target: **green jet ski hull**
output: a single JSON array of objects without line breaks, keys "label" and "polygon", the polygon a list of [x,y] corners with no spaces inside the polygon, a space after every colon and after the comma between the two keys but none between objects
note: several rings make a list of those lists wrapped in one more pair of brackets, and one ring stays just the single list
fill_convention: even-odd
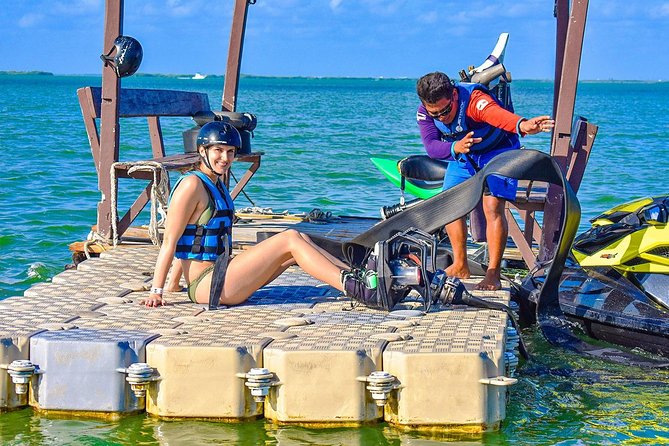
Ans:
[{"label": "green jet ski hull", "polygon": [[[398,170],[397,165],[399,160],[395,158],[396,159],[377,157],[371,157],[370,160],[385,177],[393,184],[399,188],[401,187],[401,176]],[[405,192],[409,193],[417,198],[424,199],[430,198],[442,191],[440,185],[433,183],[429,183],[433,188],[423,188],[416,185],[409,181],[405,181]]]}]

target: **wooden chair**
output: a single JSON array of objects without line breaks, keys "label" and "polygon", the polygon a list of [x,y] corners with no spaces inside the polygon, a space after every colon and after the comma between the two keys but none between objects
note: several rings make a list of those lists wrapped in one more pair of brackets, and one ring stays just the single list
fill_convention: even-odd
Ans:
[{"label": "wooden chair", "polygon": [[[84,87],[77,90],[78,97],[98,176],[105,176],[112,184],[112,202],[116,203],[117,178],[143,179],[149,182],[127,211],[116,221],[112,222],[115,227],[112,236],[113,240],[117,240],[130,226],[151,198],[151,191],[157,181],[165,180],[163,171],[170,171],[184,169],[198,160],[198,153],[180,153],[166,156],[160,119],[167,117],[191,117],[200,112],[211,112],[208,97],[205,93],[167,90],[133,89],[121,89],[119,96],[119,118],[144,117],[148,120],[152,157],[144,160],[121,161],[118,154],[114,155],[113,162],[108,165],[101,165],[102,161],[98,120],[101,116],[102,91],[100,87]],[[234,200],[259,167],[262,153],[252,153],[239,156],[236,160],[253,163],[231,193]],[[137,165],[156,166],[156,169],[136,169]],[[111,213],[119,215],[115,205]]]}]

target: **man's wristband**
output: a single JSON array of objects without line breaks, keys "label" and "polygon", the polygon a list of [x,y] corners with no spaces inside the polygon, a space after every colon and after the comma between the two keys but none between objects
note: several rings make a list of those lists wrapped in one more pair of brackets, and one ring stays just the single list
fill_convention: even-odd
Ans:
[{"label": "man's wristband", "polygon": [[521,131],[520,127],[522,122],[527,120],[524,118],[520,118],[522,119],[519,119],[516,126],[516,130],[517,134],[521,136],[525,136],[525,133]]},{"label": "man's wristband", "polygon": [[162,296],[163,294],[163,288],[153,287],[150,289],[150,293],[152,294],[156,294]]}]

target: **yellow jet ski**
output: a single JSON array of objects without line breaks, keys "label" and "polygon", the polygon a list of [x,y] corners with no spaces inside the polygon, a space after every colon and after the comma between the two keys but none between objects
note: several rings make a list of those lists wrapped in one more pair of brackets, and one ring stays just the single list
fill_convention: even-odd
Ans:
[{"label": "yellow jet ski", "polygon": [[572,250],[572,254],[581,267],[609,267],[614,269],[666,309],[669,309],[669,224],[669,195],[636,200],[615,207],[592,219],[592,228],[576,238]]},{"label": "yellow jet ski", "polygon": [[563,271],[560,283],[559,298],[560,307],[567,318],[577,323],[592,337],[632,348],[640,348],[646,351],[669,357],[669,224],[669,196],[640,199],[614,207],[591,220],[592,227],[575,239],[571,253],[572,257]]}]

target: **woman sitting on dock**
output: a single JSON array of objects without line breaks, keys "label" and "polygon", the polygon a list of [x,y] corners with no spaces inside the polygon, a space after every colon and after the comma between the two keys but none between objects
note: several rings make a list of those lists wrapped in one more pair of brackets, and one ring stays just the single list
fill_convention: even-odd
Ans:
[{"label": "woman sitting on dock", "polygon": [[[201,158],[192,172],[185,173],[176,184],[170,199],[163,241],[156,264],[150,296],[141,303],[148,307],[164,306],[163,290],[173,258],[177,258],[176,263],[180,262],[188,287],[188,296],[195,303],[210,303],[210,292],[217,258],[232,248],[231,234],[234,206],[230,195],[220,179],[227,174],[234,159],[236,150],[241,148],[241,138],[239,132],[230,124],[223,122],[211,122],[204,125],[197,135],[197,149]],[[218,304],[233,305],[242,303],[256,291],[280,275],[290,266],[296,264],[313,277],[338,289],[354,299],[364,301],[376,293],[376,289],[365,286],[365,271],[350,268],[314,244],[307,235],[289,229],[259,243],[235,256],[218,273],[225,276]]]}]

